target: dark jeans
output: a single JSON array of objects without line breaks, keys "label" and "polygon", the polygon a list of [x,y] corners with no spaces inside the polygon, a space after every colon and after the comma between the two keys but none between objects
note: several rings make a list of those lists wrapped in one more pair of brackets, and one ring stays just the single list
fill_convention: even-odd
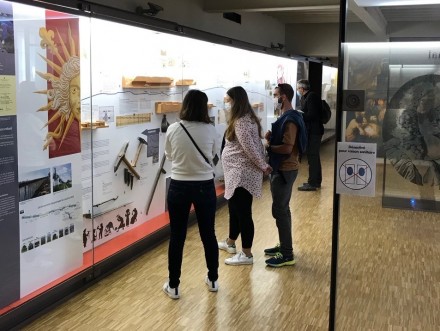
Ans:
[{"label": "dark jeans", "polygon": [[245,189],[241,187],[235,189],[234,194],[228,201],[229,213],[229,239],[236,240],[241,232],[242,248],[249,249],[252,247],[254,235],[254,223],[252,217],[252,206],[253,196]]},{"label": "dark jeans", "polygon": [[320,157],[320,150],[322,135],[311,135],[311,133],[308,137],[307,155],[309,168],[309,172],[308,183],[315,187],[320,187],[322,180],[322,173]]},{"label": "dark jeans", "polygon": [[270,185],[272,197],[272,215],[275,219],[279,234],[280,250],[284,258],[289,258],[293,257],[292,228],[292,223],[290,207],[289,205],[292,192],[292,188],[298,173],[297,169],[292,171],[279,171],[270,175]]},{"label": "dark jeans", "polygon": [[171,179],[170,185],[167,197],[170,221],[170,228],[171,232],[169,246],[168,256],[169,286],[172,288],[179,287],[184,244],[186,239],[189,211],[193,203],[196,215],[201,239],[204,247],[206,264],[208,269],[208,277],[212,282],[218,279],[219,256],[218,247],[215,231],[216,194],[213,180],[201,181],[180,181]]}]

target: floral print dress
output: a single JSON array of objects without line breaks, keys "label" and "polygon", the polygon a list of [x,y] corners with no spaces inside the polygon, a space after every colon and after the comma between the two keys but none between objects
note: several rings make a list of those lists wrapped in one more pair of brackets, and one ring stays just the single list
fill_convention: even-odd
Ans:
[{"label": "floral print dress", "polygon": [[264,148],[258,130],[257,124],[253,122],[250,115],[246,115],[236,121],[235,129],[236,137],[234,141],[227,140],[222,155],[222,163],[224,172],[225,184],[225,199],[230,199],[233,195],[236,188],[242,187],[258,199],[262,194],[262,188],[263,172],[268,166],[264,157]]}]

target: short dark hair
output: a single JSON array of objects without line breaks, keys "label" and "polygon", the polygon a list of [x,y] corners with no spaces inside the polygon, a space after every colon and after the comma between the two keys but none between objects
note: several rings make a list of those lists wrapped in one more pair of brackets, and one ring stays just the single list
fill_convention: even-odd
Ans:
[{"label": "short dark hair", "polygon": [[310,85],[309,81],[305,79],[302,79],[297,82],[297,87],[301,87],[305,90],[307,91],[310,90]]},{"label": "short dark hair", "polygon": [[180,110],[179,118],[183,120],[200,122],[207,123],[211,123],[208,112],[208,99],[207,95],[203,92],[199,90],[193,89],[194,90],[189,90],[184,98],[181,111]]},{"label": "short dark hair", "polygon": [[284,83],[282,83],[277,86],[281,96],[283,93],[288,99],[291,103],[294,95],[294,92],[292,87],[290,84]]}]

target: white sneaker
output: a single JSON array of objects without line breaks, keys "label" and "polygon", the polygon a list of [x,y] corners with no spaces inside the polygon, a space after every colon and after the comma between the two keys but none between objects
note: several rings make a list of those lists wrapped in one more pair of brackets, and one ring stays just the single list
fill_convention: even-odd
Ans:
[{"label": "white sneaker", "polygon": [[208,287],[208,290],[211,292],[217,292],[219,287],[217,279],[216,281],[211,281],[208,276],[206,276],[205,281]]},{"label": "white sneaker", "polygon": [[231,254],[236,254],[236,248],[235,244],[231,245],[228,245],[227,243],[227,239],[223,240],[225,241],[218,242],[218,248],[222,250],[224,250]]},{"label": "white sneaker", "polygon": [[180,297],[179,291],[179,287],[173,288],[170,287],[168,282],[166,282],[163,286],[163,291],[172,299],[179,299]]},{"label": "white sneaker", "polygon": [[253,264],[253,257],[248,257],[242,252],[237,253],[237,254],[230,258],[225,259],[225,264],[230,265],[248,265]]}]

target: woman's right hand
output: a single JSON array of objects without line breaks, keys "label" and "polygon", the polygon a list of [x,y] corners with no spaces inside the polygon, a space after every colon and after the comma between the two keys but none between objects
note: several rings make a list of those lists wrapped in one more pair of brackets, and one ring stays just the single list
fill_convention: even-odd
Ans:
[{"label": "woman's right hand", "polygon": [[269,142],[271,138],[271,132],[272,131],[268,130],[265,135],[264,137],[267,142]]},{"label": "woman's right hand", "polygon": [[273,170],[271,166],[270,165],[266,165],[268,166],[264,169],[263,174],[266,176],[270,174],[270,172],[271,174]]}]

